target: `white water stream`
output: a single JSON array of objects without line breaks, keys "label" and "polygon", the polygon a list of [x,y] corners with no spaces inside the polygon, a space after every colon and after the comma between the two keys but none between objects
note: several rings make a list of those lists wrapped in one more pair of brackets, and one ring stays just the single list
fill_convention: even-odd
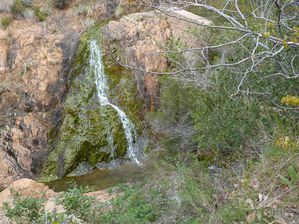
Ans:
[{"label": "white water stream", "polygon": [[109,102],[108,96],[108,92],[109,88],[107,83],[106,76],[104,70],[104,66],[102,60],[102,52],[96,40],[92,40],[90,43],[90,57],[89,62],[92,70],[93,69],[96,76],[97,95],[101,106],[110,106],[116,111],[121,122],[124,130],[127,143],[128,144],[127,155],[130,159],[138,164],[142,164],[137,157],[136,148],[134,143],[137,137],[136,131],[134,126],[132,122],[128,118],[124,112],[120,108],[113,104]]}]

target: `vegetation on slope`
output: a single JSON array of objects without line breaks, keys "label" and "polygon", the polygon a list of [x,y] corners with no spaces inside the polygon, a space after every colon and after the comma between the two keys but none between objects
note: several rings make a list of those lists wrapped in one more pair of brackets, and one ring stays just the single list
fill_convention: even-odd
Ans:
[{"label": "vegetation on slope", "polygon": [[[178,77],[168,76],[161,77],[161,106],[159,111],[148,115],[148,123],[151,128],[153,140],[152,149],[162,149],[156,161],[156,168],[153,175],[143,182],[119,187],[110,192],[114,193],[120,191],[120,196],[106,204],[90,203],[91,198],[85,197],[82,190],[75,188],[65,193],[57,203],[64,205],[66,211],[50,221],[60,223],[67,222],[72,223],[69,217],[75,217],[88,223],[121,223],[126,224],[137,223],[228,223],[296,223],[299,219],[299,129],[298,104],[299,82],[298,77],[288,78],[282,75],[275,75],[286,68],[281,65],[298,55],[298,48],[292,48],[284,43],[284,52],[273,60],[267,57],[245,77],[241,91],[236,91],[250,64],[246,63],[233,67],[218,67],[208,73],[207,83],[204,87],[195,83],[183,83]],[[224,62],[232,63],[243,59],[247,49],[255,49],[256,39],[245,39],[228,52]],[[211,44],[216,44],[223,40],[230,41],[238,39],[238,32],[232,31],[220,32],[211,32]],[[7,207],[7,213],[10,218],[20,219],[28,214],[14,212],[21,207],[26,207],[27,203],[17,202],[13,207]],[[178,62],[170,65],[173,70],[185,58],[177,48],[175,53],[168,56]],[[223,59],[221,53],[215,51],[209,59],[212,64]],[[249,25],[258,31],[264,32],[256,21],[250,21]],[[256,54],[263,52],[264,45],[256,47]],[[35,217],[44,217],[42,208]],[[292,38],[298,38],[298,34],[292,33]],[[271,29],[272,34],[277,34],[275,29]],[[268,39],[268,32],[263,36]],[[203,76],[207,73],[198,73]],[[183,44],[174,46],[186,46]]]}]

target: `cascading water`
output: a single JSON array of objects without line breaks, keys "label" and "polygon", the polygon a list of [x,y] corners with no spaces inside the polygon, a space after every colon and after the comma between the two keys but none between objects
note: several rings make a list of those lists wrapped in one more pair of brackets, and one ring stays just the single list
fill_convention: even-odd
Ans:
[{"label": "cascading water", "polygon": [[108,96],[108,92],[109,88],[107,82],[104,70],[104,66],[102,62],[102,54],[101,49],[98,44],[96,40],[92,40],[90,43],[90,65],[92,70],[93,68],[96,78],[95,76],[96,81],[97,91],[98,98],[101,106],[110,106],[116,111],[121,122],[125,133],[126,140],[128,145],[127,154],[129,158],[138,164],[141,164],[137,156],[135,144],[136,136],[137,136],[135,128],[132,122],[128,118],[124,112],[120,108],[113,104],[109,102]]}]

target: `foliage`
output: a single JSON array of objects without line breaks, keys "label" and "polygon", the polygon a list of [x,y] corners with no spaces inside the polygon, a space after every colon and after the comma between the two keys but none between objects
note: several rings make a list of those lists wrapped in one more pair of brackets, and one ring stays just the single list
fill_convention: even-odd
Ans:
[{"label": "foliage", "polygon": [[40,22],[45,21],[46,17],[48,16],[46,12],[44,11],[39,7],[34,7],[34,11],[35,15]]},{"label": "foliage", "polygon": [[[275,75],[281,68],[276,60],[292,59],[296,53],[297,49],[289,49],[274,60],[270,58],[264,59],[257,68],[246,74],[251,65],[251,60],[235,66],[221,66],[207,73],[198,72],[197,76],[206,77],[207,82],[212,84],[203,87],[197,83],[186,83],[178,77],[166,76],[161,83],[161,106],[158,112],[150,116],[150,121],[155,132],[162,136],[163,142],[171,142],[171,151],[175,148],[187,151],[194,150],[194,145],[198,145],[198,150],[211,150],[225,153],[240,150],[257,152],[265,141],[281,135],[292,137],[299,134],[297,111],[290,108],[297,106],[299,79],[287,79],[281,74]],[[210,52],[209,64],[233,63],[239,61],[248,56],[248,52],[243,49],[250,49],[255,47],[254,39],[241,39],[233,48],[226,47]],[[238,31],[230,31],[220,32],[214,29],[211,33],[210,45],[217,45],[235,40],[240,37]],[[174,42],[169,45],[168,59],[173,67],[184,63],[180,51],[182,47]],[[261,29],[260,24],[252,24],[256,30]],[[256,54],[263,51],[263,47],[257,47]],[[159,122],[159,128],[153,126]],[[176,60],[176,64],[171,63]]]},{"label": "foliage", "polygon": [[288,96],[286,96],[281,99],[281,103],[289,106],[295,106],[293,107],[298,106],[299,106],[299,97],[287,95]]},{"label": "foliage", "polygon": [[111,209],[106,209],[105,205],[102,209],[106,211],[100,218],[100,223],[110,223],[129,224],[133,224],[150,223],[156,221],[157,217],[162,214],[164,210],[162,204],[163,204],[163,200],[162,196],[157,189],[147,189],[147,191],[144,190],[145,185],[137,184],[131,187],[124,185],[120,186],[119,189],[123,194],[108,204],[109,208],[111,205]]},{"label": "foliage", "polygon": [[78,187],[74,187],[65,192],[57,198],[57,203],[61,205],[65,208],[67,214],[69,215],[73,214],[77,217],[83,220],[88,220],[90,217],[92,206],[95,202],[93,198],[83,194],[90,191],[90,188],[86,187]]},{"label": "foliage", "polygon": [[299,180],[299,175],[293,166],[289,166],[288,169],[288,177],[280,176],[282,184],[287,185],[285,186],[291,187],[295,185]]},{"label": "foliage", "polygon": [[13,203],[12,208],[8,203],[4,203],[3,207],[6,213],[6,216],[17,223],[17,224],[24,223],[32,223],[40,219],[42,215],[43,204],[44,200],[41,198],[27,197],[29,198],[22,198],[20,194],[17,192],[12,191],[13,201]]},{"label": "foliage", "polygon": [[11,11],[14,15],[18,15],[22,14],[22,13],[25,9],[26,7],[22,0],[15,0],[13,5],[11,7]]},{"label": "foliage", "polygon": [[92,189],[85,187],[79,187],[74,186],[74,187],[63,193],[56,198],[56,205],[62,205],[66,211],[62,213],[56,213],[55,211],[52,213],[44,211],[44,205],[45,199],[44,197],[36,198],[34,196],[28,197],[23,197],[17,192],[12,191],[13,199],[13,203],[11,207],[8,203],[4,203],[3,207],[5,211],[6,216],[12,221],[16,222],[17,224],[24,223],[28,224],[35,223],[78,223],[73,220],[80,220],[89,221],[93,220],[92,211],[94,203],[94,198],[84,194]]},{"label": "foliage", "polygon": [[10,17],[5,17],[1,19],[1,27],[3,27],[5,29],[9,26],[12,21],[12,18]]},{"label": "foliage", "polygon": [[171,69],[175,68],[177,65],[177,63],[181,62],[184,60],[184,56],[183,53],[177,53],[181,50],[185,48],[186,48],[186,46],[180,38],[170,38],[165,47],[168,51],[166,57],[167,55],[168,63],[168,67]]},{"label": "foliage", "polygon": [[[65,209],[65,213],[44,213],[35,198],[32,203],[31,198],[14,201],[14,206],[5,214],[12,220],[21,220],[25,214],[28,221],[33,219],[32,223],[73,223],[72,220],[81,220],[87,223],[114,223],[127,224],[164,223],[179,223],[188,224],[207,223],[224,224],[248,222],[266,223],[273,222],[280,216],[287,223],[297,220],[295,216],[284,217],[289,208],[299,206],[298,194],[298,149],[289,151],[276,145],[271,145],[263,150],[261,157],[255,157],[250,155],[246,158],[242,158],[243,154],[239,154],[237,162],[227,161],[228,163],[225,167],[220,164],[224,161],[217,161],[210,165],[204,161],[198,161],[194,155],[182,153],[168,154],[155,159],[156,165],[150,177],[141,183],[134,183],[130,185],[121,185],[109,191],[116,197],[110,201],[101,204],[85,194],[90,188],[75,187],[57,197],[56,203],[62,205]],[[181,162],[184,157],[189,163]],[[288,182],[284,182],[279,177],[283,177]],[[27,208],[36,208],[31,211]],[[241,164],[244,168],[239,170]]]}]

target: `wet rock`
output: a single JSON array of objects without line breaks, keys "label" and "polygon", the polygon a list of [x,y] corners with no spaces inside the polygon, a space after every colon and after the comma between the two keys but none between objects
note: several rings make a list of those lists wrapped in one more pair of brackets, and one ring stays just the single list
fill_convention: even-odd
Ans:
[{"label": "wet rock", "polygon": [[[97,163],[103,161],[108,162],[114,158],[119,157],[123,157],[126,153],[127,145],[123,128],[116,111],[108,105],[101,107],[98,102],[97,93],[95,82],[95,75],[89,63],[89,40],[94,37],[94,31],[90,31],[83,36],[76,58],[73,65],[73,70],[70,75],[71,80],[70,87],[64,106],[62,118],[62,123],[56,137],[53,135],[54,147],[47,160],[43,174],[43,180],[50,180],[60,177],[65,176],[70,173],[82,173],[82,164],[88,164],[89,169],[94,168]],[[113,147],[107,147],[109,144],[109,138],[113,138]],[[96,30],[96,39],[98,34]]]}]

